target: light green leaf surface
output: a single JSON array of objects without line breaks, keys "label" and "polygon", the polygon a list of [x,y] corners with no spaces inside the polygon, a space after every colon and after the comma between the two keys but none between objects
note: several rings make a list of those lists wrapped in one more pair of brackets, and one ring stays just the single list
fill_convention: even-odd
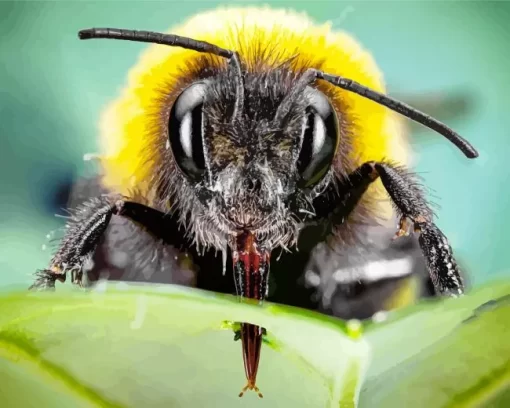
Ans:
[{"label": "light green leaf surface", "polygon": [[364,384],[360,406],[393,407],[397,406],[418,408],[425,407],[464,407],[487,406],[510,407],[510,283],[499,282],[479,289],[468,296],[441,302],[426,302],[398,313],[379,327],[372,326],[366,329],[365,337],[372,346],[373,358],[369,373]]},{"label": "light green leaf surface", "polygon": [[[240,303],[233,297],[173,286],[147,286],[110,283],[101,290],[88,293],[58,290],[54,293],[4,292],[0,299],[0,406],[17,407],[41,406],[48,407],[238,407],[354,407],[358,400],[361,407],[411,407],[470,406],[483,403],[487,406],[508,406],[510,300],[510,284],[499,283],[481,289],[464,298],[430,302],[390,314],[384,322],[367,324],[362,335],[356,326],[314,313],[267,303],[264,307]],[[241,399],[237,396],[245,381],[240,342],[235,342],[232,328],[227,322],[243,321],[266,327],[268,335],[263,347],[257,384],[265,396],[262,400],[250,391]]]},{"label": "light green leaf surface", "polygon": [[[241,406],[339,406],[340,400],[352,407],[360,384],[359,379],[368,364],[368,347],[364,339],[349,339],[344,324],[330,319],[318,320],[308,315],[293,314],[291,309],[268,305],[264,308],[237,302],[235,298],[171,286],[158,288],[138,286],[128,287],[124,290],[110,289],[103,293],[18,293],[0,298],[0,384],[7,377],[11,383],[8,392],[0,394],[0,406],[28,406],[29,401],[44,401],[44,407],[96,406],[177,407]],[[265,396],[261,401],[255,393],[248,392],[240,402],[238,394],[245,383],[240,341],[234,342],[234,332],[223,321],[245,321],[266,327],[269,341],[263,347],[257,384]]]}]

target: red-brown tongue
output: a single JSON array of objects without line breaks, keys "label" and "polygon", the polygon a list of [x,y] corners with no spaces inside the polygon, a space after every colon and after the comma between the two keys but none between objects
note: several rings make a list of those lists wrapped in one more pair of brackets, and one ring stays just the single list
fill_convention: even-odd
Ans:
[{"label": "red-brown tongue", "polygon": [[[234,272],[236,283],[237,295],[241,297],[259,300],[260,303],[265,299],[267,292],[268,276],[269,270],[270,252],[259,245],[255,237],[252,233],[247,231],[238,236],[236,242],[237,251],[233,253]],[[244,362],[247,384],[239,394],[240,398],[246,390],[254,390],[262,399],[262,395],[256,385],[256,379],[260,357],[263,329],[258,326],[247,323],[241,323],[241,336]]]},{"label": "red-brown tongue", "polygon": [[247,390],[252,390],[256,392],[261,399],[263,396],[256,384],[256,378],[258,370],[262,340],[262,328],[258,326],[246,323],[241,323],[241,335],[245,372],[247,380],[247,383],[238,396],[242,397]]}]

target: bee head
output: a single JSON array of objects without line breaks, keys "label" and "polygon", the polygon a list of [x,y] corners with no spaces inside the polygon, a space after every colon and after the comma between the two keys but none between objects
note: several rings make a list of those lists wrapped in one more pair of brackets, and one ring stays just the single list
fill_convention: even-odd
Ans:
[{"label": "bee head", "polygon": [[284,66],[250,72],[242,69],[238,53],[206,42],[170,34],[110,28],[94,28],[79,31],[79,39],[105,38],[161,44],[180,47],[223,58],[228,61],[225,68],[218,68],[217,64],[211,64],[174,99],[168,115],[168,136],[173,158],[169,174],[161,184],[170,186],[170,201],[178,207],[181,220],[197,244],[224,250],[227,243],[255,254],[262,245],[266,251],[295,242],[302,223],[298,209],[313,212],[312,201],[332,180],[332,163],[338,146],[339,132],[336,113],[327,97],[312,85],[319,79],[380,104],[436,131],[451,141],[469,158],[476,158],[478,153],[471,144],[443,123],[399,101],[345,77],[330,74],[311,68],[298,75]]},{"label": "bee head", "polygon": [[296,203],[309,202],[331,181],[331,167],[338,141],[338,120],[334,109],[326,96],[313,86],[300,86],[301,75],[283,68],[257,73],[244,73],[242,80],[242,90],[236,80],[236,68],[230,66],[216,75],[190,84],[177,96],[170,111],[168,125],[168,135],[174,163],[180,176],[180,188],[174,189],[185,221],[201,244],[217,246],[221,241],[247,231],[255,235],[269,250],[276,246],[284,246],[296,242],[301,222]]}]

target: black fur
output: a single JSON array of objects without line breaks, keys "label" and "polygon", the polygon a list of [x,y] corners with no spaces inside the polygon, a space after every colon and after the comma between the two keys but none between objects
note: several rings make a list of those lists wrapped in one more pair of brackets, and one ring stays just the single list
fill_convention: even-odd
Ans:
[{"label": "black fur", "polygon": [[411,220],[416,231],[420,233],[419,242],[426,260],[432,280],[437,291],[442,294],[446,294],[455,296],[463,293],[464,287],[456,261],[453,256],[452,250],[446,238],[433,221],[433,213],[424,196],[418,183],[407,173],[401,168],[384,163],[374,163],[374,166],[391,198],[402,218]]},{"label": "black fur", "polygon": [[424,194],[422,185],[415,175],[409,172],[403,167],[387,163],[375,163],[374,166],[383,184],[391,198],[395,209],[399,215],[414,219],[421,216],[430,222],[433,218],[434,214]]},{"label": "black fur", "polygon": [[420,231],[419,243],[425,256],[434,286],[442,293],[455,296],[462,294],[464,285],[457,262],[453,256],[452,248],[450,246],[447,239],[434,223],[418,223],[416,224]]}]

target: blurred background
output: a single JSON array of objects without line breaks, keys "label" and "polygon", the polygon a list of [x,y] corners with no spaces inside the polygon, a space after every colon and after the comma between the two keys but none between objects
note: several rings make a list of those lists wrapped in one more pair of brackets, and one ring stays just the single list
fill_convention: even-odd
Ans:
[{"label": "blurred background", "polygon": [[[502,276],[510,277],[510,252],[507,247],[510,224],[510,188],[507,182],[510,172],[506,164],[510,159],[510,82],[509,78],[510,64],[510,2],[364,1],[308,1],[262,3],[306,12],[318,21],[331,20],[334,28],[347,30],[371,50],[386,76],[389,93],[440,117],[479,148],[480,158],[470,162],[439,134],[411,125],[415,168],[434,192],[433,200],[440,205],[438,224],[449,237],[458,257],[470,273],[470,280],[475,286]],[[78,42],[77,30],[97,26],[106,26],[163,31],[201,10],[214,8],[227,3],[183,1],[149,2],[124,1],[12,2],[1,1],[0,9],[0,286],[30,283],[33,272],[49,262],[48,235],[65,223],[54,214],[62,214],[70,185],[79,176],[92,174],[95,170],[93,162],[83,160],[83,155],[97,150],[97,123],[101,109],[122,89],[128,71],[145,45],[137,43],[113,43],[109,41]],[[235,4],[258,4],[252,1]]]}]

